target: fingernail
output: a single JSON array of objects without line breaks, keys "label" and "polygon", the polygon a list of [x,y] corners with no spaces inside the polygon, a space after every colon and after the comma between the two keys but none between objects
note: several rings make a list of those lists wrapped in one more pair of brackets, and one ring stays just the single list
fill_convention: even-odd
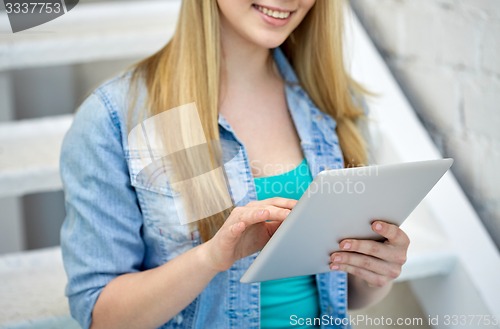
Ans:
[{"label": "fingernail", "polygon": [[331,270],[339,270],[340,267],[337,265],[332,265],[330,266]]},{"label": "fingernail", "polygon": [[381,231],[382,229],[382,225],[379,223],[378,222],[375,226],[375,230],[377,231]]},{"label": "fingernail", "polygon": [[339,256],[335,256],[333,261],[336,262],[340,262],[341,261],[341,257]]},{"label": "fingernail", "polygon": [[346,242],[343,246],[343,248],[341,249],[347,250],[351,248],[351,244],[350,242]]},{"label": "fingernail", "polygon": [[258,211],[260,212],[257,214],[262,215],[263,215],[265,210],[262,209]]}]

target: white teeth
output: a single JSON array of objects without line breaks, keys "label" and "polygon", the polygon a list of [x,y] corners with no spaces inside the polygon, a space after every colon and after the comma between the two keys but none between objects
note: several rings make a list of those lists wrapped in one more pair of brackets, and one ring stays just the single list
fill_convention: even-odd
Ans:
[{"label": "white teeth", "polygon": [[292,12],[286,12],[274,11],[270,9],[260,6],[256,6],[257,9],[266,15],[271,17],[281,19],[285,19],[289,17],[291,13]]}]

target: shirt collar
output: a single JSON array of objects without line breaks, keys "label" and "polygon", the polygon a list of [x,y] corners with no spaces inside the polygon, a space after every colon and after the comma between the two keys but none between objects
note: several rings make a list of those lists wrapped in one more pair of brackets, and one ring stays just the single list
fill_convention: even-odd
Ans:
[{"label": "shirt collar", "polygon": [[299,81],[294,70],[285,55],[282,49],[278,47],[273,50],[273,55],[275,62],[282,77],[288,84],[299,84]]}]

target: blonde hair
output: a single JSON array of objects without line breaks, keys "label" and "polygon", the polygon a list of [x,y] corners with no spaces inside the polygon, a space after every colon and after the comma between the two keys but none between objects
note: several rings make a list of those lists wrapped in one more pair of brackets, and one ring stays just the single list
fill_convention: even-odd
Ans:
[{"label": "blonde hair", "polygon": [[[216,0],[183,0],[176,31],[171,41],[161,50],[137,64],[134,71],[134,80],[143,79],[148,92],[147,105],[148,117],[183,104],[196,103],[207,141],[219,141],[218,119],[221,57],[221,50],[218,6]],[[343,8],[345,4],[343,0],[318,0],[299,26],[288,38],[282,47],[285,53],[295,70],[302,86],[319,109],[331,115],[337,121],[337,131],[346,166],[357,166],[366,162],[366,153],[363,140],[356,126],[356,120],[364,115],[353,101],[353,95],[364,92],[362,88],[352,80],[344,68],[343,51]],[[202,241],[208,241],[220,228],[232,209],[227,210],[198,221],[198,227]],[[214,166],[220,163],[220,149],[209,143],[211,159]],[[175,170],[183,170],[181,165]]]}]

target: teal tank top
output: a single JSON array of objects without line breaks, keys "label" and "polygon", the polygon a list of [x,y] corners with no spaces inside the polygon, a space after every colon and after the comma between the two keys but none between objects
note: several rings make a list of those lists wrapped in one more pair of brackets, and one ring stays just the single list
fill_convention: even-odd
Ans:
[{"label": "teal tank top", "polygon": [[[312,318],[319,317],[320,310],[319,303],[319,298],[317,289],[315,276],[311,275],[261,282],[261,328],[265,329],[278,328],[291,328],[290,320],[290,316],[295,315],[299,318]],[[273,197],[282,197],[294,199],[299,199],[312,181],[312,177],[305,158],[299,165],[292,170],[279,175],[254,178],[256,189],[257,199],[261,200]],[[301,327],[296,325],[292,328],[306,328],[307,326]]]}]

